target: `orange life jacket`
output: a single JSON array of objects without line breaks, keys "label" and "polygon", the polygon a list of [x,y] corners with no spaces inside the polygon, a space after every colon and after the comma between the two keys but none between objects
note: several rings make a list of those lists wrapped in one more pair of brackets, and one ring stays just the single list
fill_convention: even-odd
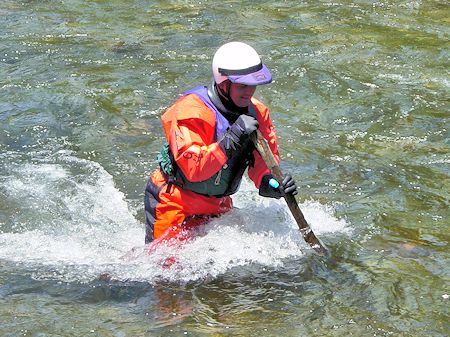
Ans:
[{"label": "orange life jacket", "polygon": [[[186,93],[161,118],[169,146],[164,147],[159,157],[160,166],[163,172],[167,176],[169,181],[183,188],[203,195],[219,197],[235,193],[239,187],[242,176],[247,167],[251,166],[250,170],[254,169],[254,145],[249,141],[238,154],[230,158],[226,157],[217,141],[220,137],[229,128],[229,123],[211,101],[208,96],[206,87],[198,87]],[[268,116],[268,109],[261,103],[254,99],[252,104],[249,108],[249,113],[260,121],[260,130],[269,135],[269,141],[275,149],[275,155],[278,156],[272,124]],[[256,176],[260,176],[260,172],[268,173],[267,167],[263,164],[255,170]],[[255,183],[258,187],[261,179],[255,179]]]}]

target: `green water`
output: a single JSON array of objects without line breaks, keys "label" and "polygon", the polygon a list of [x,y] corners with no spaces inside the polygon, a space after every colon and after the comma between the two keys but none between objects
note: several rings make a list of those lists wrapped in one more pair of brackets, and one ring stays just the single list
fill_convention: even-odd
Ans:
[{"label": "green water", "polygon": [[[449,313],[449,90],[450,2],[444,1],[128,1],[110,0],[21,1],[3,0],[0,7],[0,336],[450,336]],[[331,251],[334,261],[326,261],[308,251],[280,203],[264,204],[248,186],[236,197],[246,224],[243,228],[232,217],[178,254],[188,256],[183,271],[165,272],[155,261],[122,263],[118,257],[144,242],[143,189],[147,175],[156,167],[156,156],[164,140],[159,117],[177,96],[194,86],[208,83],[211,77],[210,62],[215,49],[232,39],[247,42],[256,48],[272,72],[274,83],[257,89],[257,96],[268,105],[278,134],[284,170],[293,174],[300,188],[299,201],[313,228]],[[115,278],[107,281],[96,276],[109,271]]]}]

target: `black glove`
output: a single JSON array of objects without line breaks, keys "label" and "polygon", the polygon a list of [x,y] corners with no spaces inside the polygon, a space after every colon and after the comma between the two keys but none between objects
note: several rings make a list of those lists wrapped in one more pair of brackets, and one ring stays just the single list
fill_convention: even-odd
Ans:
[{"label": "black glove", "polygon": [[218,142],[224,152],[230,157],[237,151],[248,141],[251,134],[256,131],[259,125],[258,121],[254,117],[243,114],[239,116],[235,123],[231,125],[227,131]]},{"label": "black glove", "polygon": [[274,187],[269,183],[271,179],[274,179],[271,174],[263,177],[261,183],[259,190],[259,195],[267,197],[275,198],[279,199],[285,194],[290,194],[295,195],[298,193],[296,184],[294,180],[290,174],[286,175],[281,183],[278,188]]}]

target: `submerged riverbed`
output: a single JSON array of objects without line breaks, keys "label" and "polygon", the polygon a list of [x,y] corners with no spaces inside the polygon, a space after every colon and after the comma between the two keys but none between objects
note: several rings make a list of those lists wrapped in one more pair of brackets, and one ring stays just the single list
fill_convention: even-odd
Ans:
[{"label": "submerged riverbed", "polygon": [[[449,331],[449,109],[449,3],[445,1],[122,1],[3,1],[0,6],[0,336],[449,336]],[[254,45],[271,71],[275,81],[255,92],[270,108],[279,139],[283,170],[292,174],[300,187],[298,202],[315,233],[330,249],[333,261],[316,256],[304,242],[283,201],[262,199],[248,179],[234,198],[236,209],[205,227],[197,238],[180,248],[166,247],[151,257],[144,253],[143,189],[148,175],[156,166],[156,156],[163,143],[160,115],[182,92],[211,80],[211,57],[220,45],[234,39]],[[174,268],[164,269],[160,262],[167,256],[176,256]]]}]

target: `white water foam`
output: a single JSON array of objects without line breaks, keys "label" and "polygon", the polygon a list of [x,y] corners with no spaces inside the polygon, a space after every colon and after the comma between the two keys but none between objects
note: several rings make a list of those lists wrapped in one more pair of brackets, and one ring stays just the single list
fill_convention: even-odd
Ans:
[{"label": "white water foam", "polygon": [[[311,250],[303,241],[296,224],[283,201],[259,197],[252,184],[244,180],[240,192],[234,196],[236,209],[204,226],[198,235],[181,246],[161,246],[155,253],[148,255],[143,244],[144,225],[137,221],[129,207],[123,193],[115,187],[113,177],[97,163],[77,158],[67,151],[61,151],[49,158],[12,168],[10,177],[5,179],[2,187],[10,198],[16,198],[34,205],[28,217],[19,218],[28,223],[8,231],[2,230],[0,236],[0,259],[16,263],[34,271],[34,278],[47,278],[70,282],[89,282],[106,273],[113,279],[120,280],[152,282],[162,280],[188,282],[220,275],[232,269],[256,264],[273,268],[282,268],[286,259],[302,257]],[[300,206],[315,233],[326,238],[327,233],[346,233],[350,228],[344,220],[335,218],[333,207],[309,201]],[[169,268],[164,268],[162,262],[168,257],[174,257],[175,263]],[[36,214],[39,221],[34,224],[32,214]]]}]

